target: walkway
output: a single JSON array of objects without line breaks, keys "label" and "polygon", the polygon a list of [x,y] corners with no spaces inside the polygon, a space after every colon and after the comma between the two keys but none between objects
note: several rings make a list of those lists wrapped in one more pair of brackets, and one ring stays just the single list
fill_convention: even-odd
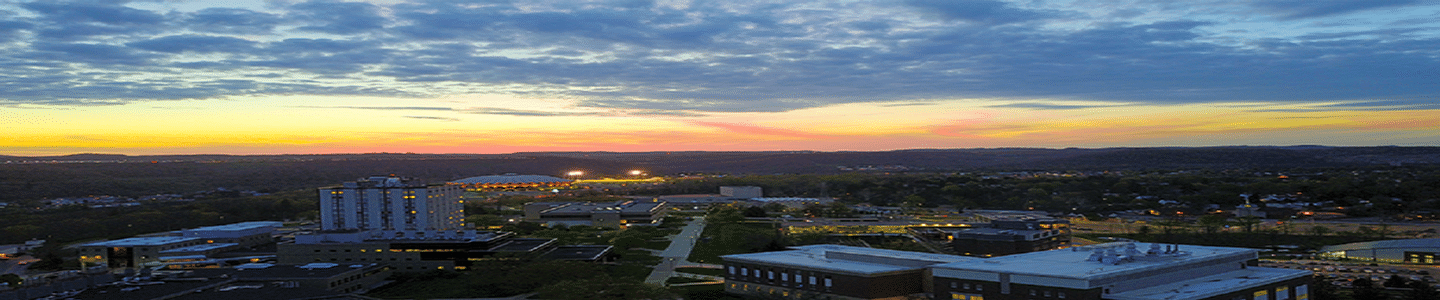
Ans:
[{"label": "walkway", "polygon": [[703,217],[694,217],[694,220],[688,223],[679,234],[672,236],[672,241],[665,251],[658,255],[662,259],[645,281],[646,283],[664,285],[665,281],[674,274],[674,268],[699,265],[685,261],[688,257],[694,246],[696,241],[703,231],[705,225]]}]

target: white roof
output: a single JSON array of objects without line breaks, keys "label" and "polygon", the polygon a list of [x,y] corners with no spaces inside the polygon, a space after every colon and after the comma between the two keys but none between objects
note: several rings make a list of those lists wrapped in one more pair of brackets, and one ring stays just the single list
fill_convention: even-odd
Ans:
[{"label": "white roof", "polygon": [[[1066,249],[1034,252],[995,257],[981,260],[972,260],[936,265],[935,268],[998,273],[1032,275],[1047,277],[1090,280],[1201,261],[1230,259],[1243,260],[1254,259],[1258,254],[1258,250],[1241,248],[1182,245],[1177,246],[1184,254],[1173,254],[1154,257],[1141,257],[1131,261],[1116,264],[1088,261],[1095,248],[1115,248],[1122,253],[1127,242],[1096,245]],[[1143,253],[1150,249],[1150,243],[1134,243],[1137,250]]]},{"label": "white roof", "polygon": [[1177,300],[1204,299],[1236,291],[1248,289],[1309,275],[1310,271],[1269,268],[1250,267],[1248,268],[1209,276],[1180,281],[1139,289],[1114,294],[1106,295],[1106,299],[1121,300]]},{"label": "white roof", "polygon": [[147,246],[159,246],[201,239],[193,237],[159,236],[157,237],[135,237],[117,240],[93,242],[79,245],[80,246],[124,247]]},{"label": "white roof", "polygon": [[798,250],[728,255],[721,257],[728,261],[760,263],[768,265],[781,265],[799,268],[851,274],[870,275],[893,272],[924,269],[928,265],[951,262],[974,260],[978,258],[960,256],[867,248],[836,245],[810,245],[810,246],[791,247]]},{"label": "white roof", "polygon": [[252,222],[245,222],[223,225],[201,227],[188,230],[192,231],[238,231],[262,228],[271,227],[283,227],[283,223],[276,221],[254,221]]}]

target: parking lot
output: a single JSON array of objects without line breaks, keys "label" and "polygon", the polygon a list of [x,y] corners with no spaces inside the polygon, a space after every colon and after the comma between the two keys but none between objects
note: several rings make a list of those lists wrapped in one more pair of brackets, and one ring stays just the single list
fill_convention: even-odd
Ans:
[{"label": "parking lot", "polygon": [[1408,281],[1423,281],[1440,289],[1440,282],[1436,281],[1435,276],[1440,269],[1434,266],[1403,265],[1357,262],[1341,262],[1317,260],[1261,260],[1259,266],[1266,267],[1309,270],[1327,279],[1333,284],[1343,287],[1350,287],[1355,279],[1366,278],[1378,284],[1394,276],[1400,276]]}]

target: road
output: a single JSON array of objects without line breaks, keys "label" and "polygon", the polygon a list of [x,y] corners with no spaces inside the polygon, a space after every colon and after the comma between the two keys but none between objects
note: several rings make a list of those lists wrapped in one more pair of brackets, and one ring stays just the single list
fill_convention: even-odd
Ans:
[{"label": "road", "polygon": [[25,275],[29,266],[28,264],[39,260],[29,256],[21,256],[7,260],[0,260],[0,274],[12,274]]},{"label": "road", "polygon": [[673,275],[675,268],[696,264],[686,261],[698,238],[703,231],[705,224],[703,217],[694,217],[682,230],[679,234],[674,235],[671,240],[671,244],[659,255],[662,259],[645,281],[646,283],[663,285],[667,279]]}]

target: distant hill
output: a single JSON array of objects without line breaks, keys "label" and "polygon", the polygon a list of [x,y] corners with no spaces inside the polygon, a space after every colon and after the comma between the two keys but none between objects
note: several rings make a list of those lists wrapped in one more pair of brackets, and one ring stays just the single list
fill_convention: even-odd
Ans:
[{"label": "distant hill", "polygon": [[579,157],[630,162],[649,166],[660,172],[718,172],[740,174],[800,173],[838,173],[842,167],[873,167],[880,170],[954,171],[975,170],[997,171],[1016,170],[1116,170],[1230,168],[1298,168],[1404,164],[1440,164],[1440,147],[1344,147],[1296,146],[1291,147],[1241,147],[1052,149],[1029,148],[965,149],[924,149],[875,152],[652,152],[630,153],[600,152],[540,152],[523,154],[537,156]]},{"label": "distant hill", "polygon": [[702,173],[753,174],[824,174],[857,171],[894,172],[1007,171],[1032,170],[1156,170],[1179,169],[1270,169],[1321,168],[1440,164],[1440,147],[1410,147],[1240,146],[1236,147],[1201,147],[1065,149],[1020,148],[968,149],[921,149],[873,152],[772,151],[754,152],[532,152],[505,154],[424,154],[390,153],[308,155],[189,155],[135,156],[95,154],[37,157],[0,156],[0,201],[100,194],[132,196],[160,193],[184,193],[218,188],[257,190],[282,190],[312,188],[372,175],[394,174],[438,182],[474,176],[508,173],[559,175],[571,170],[583,170],[590,174],[621,174],[632,169],[643,169],[655,174]]}]

